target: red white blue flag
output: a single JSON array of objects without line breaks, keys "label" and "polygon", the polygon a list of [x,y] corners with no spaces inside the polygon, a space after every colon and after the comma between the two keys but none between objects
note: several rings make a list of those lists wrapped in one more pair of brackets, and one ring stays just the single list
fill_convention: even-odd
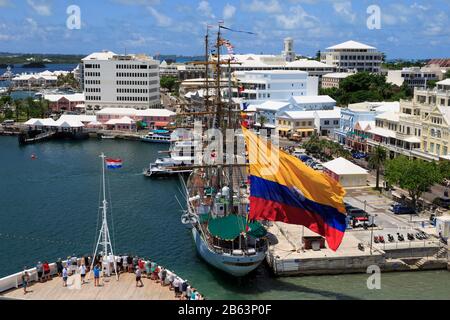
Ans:
[{"label": "red white blue flag", "polygon": [[122,168],[123,163],[121,159],[114,159],[109,158],[105,159],[105,160],[107,168],[111,169],[115,169]]}]

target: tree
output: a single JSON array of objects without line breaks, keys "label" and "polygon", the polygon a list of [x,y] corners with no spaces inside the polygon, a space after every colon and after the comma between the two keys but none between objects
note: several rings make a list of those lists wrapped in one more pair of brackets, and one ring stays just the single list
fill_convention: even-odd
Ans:
[{"label": "tree", "polygon": [[261,126],[262,129],[264,126],[268,121],[267,117],[263,115],[260,115],[258,121],[259,119],[259,122]]},{"label": "tree", "polygon": [[79,87],[79,83],[75,78],[73,73],[69,73],[65,75],[64,74],[60,74],[57,78],[57,85],[60,87],[64,86],[68,86],[73,88],[77,88]]},{"label": "tree", "polygon": [[168,76],[162,76],[160,80],[160,84],[161,88],[167,89],[170,92],[172,92],[176,85],[177,81],[178,80],[174,77]]},{"label": "tree", "polygon": [[321,95],[328,95],[335,99],[338,105],[343,106],[345,105],[367,101],[396,101],[408,98],[412,96],[412,91],[407,85],[400,87],[386,82],[386,77],[382,75],[374,74],[366,72],[360,72],[342,80],[339,88],[327,88],[319,90]]},{"label": "tree", "polygon": [[387,157],[387,153],[385,149],[381,146],[377,146],[370,155],[369,158],[369,165],[374,168],[376,169],[376,189],[379,190],[380,172],[381,169],[386,161]]},{"label": "tree", "polygon": [[450,78],[450,70],[448,70],[444,75],[444,77],[442,78],[446,79]]},{"label": "tree", "polygon": [[417,209],[417,202],[421,195],[425,192],[432,186],[441,180],[441,174],[437,165],[433,162],[428,162],[416,159],[415,160],[411,160],[404,156],[401,156],[394,159],[387,161],[385,168],[385,179],[392,185],[397,185],[402,189],[407,190],[412,200],[414,209]]}]

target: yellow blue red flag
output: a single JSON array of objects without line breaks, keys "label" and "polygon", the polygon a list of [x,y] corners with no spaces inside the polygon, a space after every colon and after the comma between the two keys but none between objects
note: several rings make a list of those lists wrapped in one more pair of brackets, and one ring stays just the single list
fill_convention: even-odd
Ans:
[{"label": "yellow blue red flag", "polygon": [[325,174],[318,172],[307,166],[300,160],[278,149],[246,128],[242,128],[246,142],[249,156],[250,204],[249,219],[256,220],[279,221],[291,224],[302,225],[326,238],[329,248],[336,251],[341,244],[346,228],[346,212],[344,202],[345,191],[340,184]]}]

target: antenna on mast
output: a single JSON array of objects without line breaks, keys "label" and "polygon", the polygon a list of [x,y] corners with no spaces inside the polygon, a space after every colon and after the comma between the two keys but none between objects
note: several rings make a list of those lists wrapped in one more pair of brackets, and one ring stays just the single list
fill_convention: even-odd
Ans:
[{"label": "antenna on mast", "polygon": [[[106,261],[107,263],[107,272],[109,276],[110,272],[110,258],[114,259],[113,260],[114,269],[116,276],[116,280],[118,280],[118,274],[117,265],[113,250],[107,219],[107,213],[108,203],[106,199],[106,194],[105,171],[105,161],[106,157],[103,152],[99,157],[101,158],[102,166],[102,185],[103,197],[102,206],[99,208],[102,209],[102,223],[93,257],[91,266],[90,273],[92,272],[94,266],[94,262],[99,252],[102,256],[102,263]],[[102,251],[99,250],[101,246]]]}]

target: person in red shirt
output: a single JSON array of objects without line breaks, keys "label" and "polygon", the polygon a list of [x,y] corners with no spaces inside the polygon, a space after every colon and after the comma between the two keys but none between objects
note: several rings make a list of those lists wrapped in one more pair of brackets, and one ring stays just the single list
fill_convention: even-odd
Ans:
[{"label": "person in red shirt", "polygon": [[50,267],[47,261],[46,260],[43,264],[44,278],[45,282],[46,281],[51,279],[50,274]]},{"label": "person in red shirt", "polygon": [[138,265],[140,271],[141,269],[141,274],[144,273],[145,269],[145,264],[144,260],[140,259],[139,258]]}]

